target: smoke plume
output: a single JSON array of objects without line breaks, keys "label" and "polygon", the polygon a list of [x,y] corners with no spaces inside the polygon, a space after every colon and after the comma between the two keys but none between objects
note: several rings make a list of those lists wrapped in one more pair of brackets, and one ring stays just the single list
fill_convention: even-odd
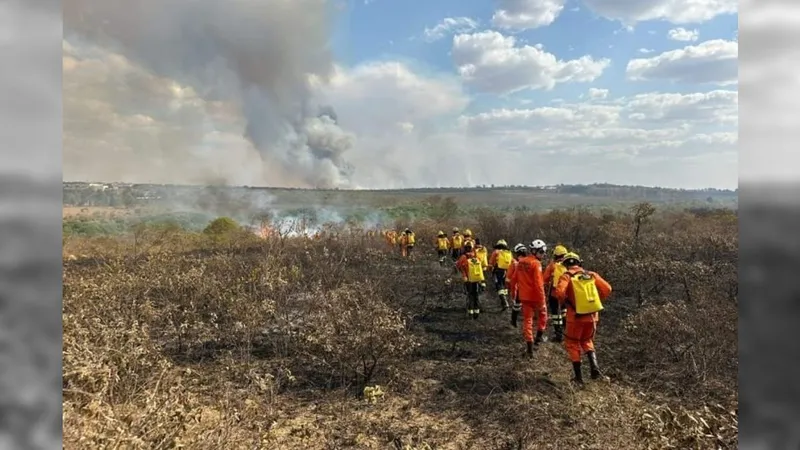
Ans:
[{"label": "smoke plume", "polygon": [[332,5],[323,0],[63,0],[65,34],[72,34],[125,55],[129,59],[158,75],[172,78],[183,84],[190,85],[208,101],[221,100],[232,101],[239,105],[247,123],[244,133],[261,155],[264,164],[276,164],[281,171],[310,187],[348,187],[352,170],[343,157],[354,144],[355,137],[340,128],[333,107],[315,106],[312,99],[311,79],[326,81],[332,73],[333,65],[328,39]]}]

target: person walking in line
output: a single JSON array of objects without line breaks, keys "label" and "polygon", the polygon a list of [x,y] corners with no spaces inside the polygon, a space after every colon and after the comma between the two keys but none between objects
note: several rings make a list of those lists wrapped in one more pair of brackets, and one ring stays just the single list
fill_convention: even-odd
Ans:
[{"label": "person walking in line", "polygon": [[[544,289],[544,282],[541,261],[546,253],[546,244],[542,241],[537,239],[531,243],[529,247],[530,253],[520,258],[518,264],[511,277],[511,285],[517,287],[519,298],[522,308],[523,322],[522,329],[523,337],[526,343],[527,356],[532,357],[534,348],[544,341],[543,335],[547,325],[547,310]],[[536,316],[536,332],[535,339],[533,334],[534,316]]]},{"label": "person walking in line", "polygon": [[[476,256],[481,263],[484,274],[484,278],[488,278],[487,277],[486,273],[488,269],[488,249],[482,245],[479,239],[475,239],[473,247]],[[485,289],[485,282],[482,286],[482,289]]]},{"label": "person walking in line", "polygon": [[556,286],[554,295],[567,310],[567,326],[565,334],[565,346],[573,367],[574,376],[573,381],[579,384],[583,384],[581,361],[582,352],[586,354],[590,367],[591,378],[595,380],[603,378],[607,379],[600,370],[597,359],[594,342],[600,311],[604,309],[603,304],[609,297],[612,291],[611,285],[597,273],[583,269],[580,256],[573,252],[565,254],[562,264],[568,269],[559,279]]},{"label": "person walking in line", "polygon": [[511,306],[511,323],[512,327],[516,328],[519,314],[521,310],[521,306],[517,290],[517,286],[510,281],[515,278],[515,273],[518,266],[519,259],[527,255],[528,251],[526,246],[520,242],[513,248],[513,259],[508,269],[506,276],[506,286],[509,291],[510,298],[512,299]]},{"label": "person walking in line", "polygon": [[505,311],[509,306],[509,293],[506,287],[506,276],[514,258],[513,253],[509,250],[507,242],[503,239],[499,239],[494,246],[493,251],[488,262],[488,271],[491,273],[494,286],[500,301],[502,310]]},{"label": "person walking in line", "polygon": [[566,272],[566,268],[562,263],[564,257],[568,252],[567,248],[560,244],[555,246],[552,259],[544,270],[544,280],[547,292],[549,320],[553,330],[553,342],[563,342],[564,318],[566,312],[562,310],[559,302],[553,294],[556,285],[562,274]]},{"label": "person walking in line", "polygon": [[463,234],[463,244],[465,245],[468,243],[472,244],[473,250],[475,247],[475,238],[471,230],[470,229],[466,229]]},{"label": "person walking in line", "polygon": [[485,286],[485,278],[482,264],[474,252],[471,244],[467,243],[464,248],[464,252],[460,257],[456,263],[456,267],[461,273],[464,284],[467,297],[467,312],[473,319],[477,319],[480,313],[480,294]]},{"label": "person walking in line", "polygon": [[454,263],[460,257],[464,242],[464,236],[462,236],[458,227],[454,227],[452,231],[452,235],[450,244],[452,261],[453,259]]},{"label": "person walking in line", "polygon": [[440,266],[443,266],[449,250],[450,248],[450,242],[446,235],[443,231],[439,231],[436,240],[435,245]]},{"label": "person walking in line", "polygon": [[415,244],[415,235],[410,228],[406,228],[401,235],[400,239],[401,255],[404,257],[409,257],[414,248]]},{"label": "person walking in line", "polygon": [[389,247],[394,250],[397,244],[397,238],[398,240],[397,232],[394,230],[389,230],[385,232],[385,234],[386,242]]}]

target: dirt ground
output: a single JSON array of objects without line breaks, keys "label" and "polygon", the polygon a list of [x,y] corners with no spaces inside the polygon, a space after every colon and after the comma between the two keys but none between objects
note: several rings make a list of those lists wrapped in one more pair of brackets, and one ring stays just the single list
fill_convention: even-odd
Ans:
[{"label": "dirt ground", "polygon": [[[562,343],[548,342],[542,344],[531,359],[525,355],[525,346],[519,324],[515,329],[510,322],[510,309],[503,311],[491,288],[482,295],[482,314],[476,321],[468,317],[460,283],[453,279],[451,297],[444,302],[435,298],[412,300],[416,313],[411,327],[422,343],[403,371],[406,375],[384,388],[387,394],[374,405],[352,400],[298,398],[285,413],[285,417],[272,425],[269,443],[274,448],[324,448],[463,449],[613,449],[702,448],[710,442],[698,442],[691,438],[681,442],[686,447],[673,447],[678,442],[659,435],[690,417],[693,413],[670,410],[669,400],[644,394],[625,382],[613,367],[605,366],[604,371],[611,378],[606,381],[590,381],[586,362],[584,368],[586,384],[580,388],[571,383],[572,369]],[[600,323],[597,342],[599,363],[603,366],[603,333],[608,333]],[[450,269],[431,264],[432,270],[440,271],[442,282],[450,277]],[[675,419],[675,424],[666,424],[665,415]]]},{"label": "dirt ground", "polygon": [[[618,337],[635,333],[620,321],[636,301],[624,292],[625,277],[614,281],[619,293],[608,301],[599,325],[596,343],[599,361],[610,381],[591,381],[584,366],[587,385],[578,389],[571,381],[571,366],[562,343],[543,343],[532,359],[526,357],[520,329],[510,325],[510,310],[502,311],[492,288],[482,295],[482,314],[476,321],[468,317],[462,284],[451,266],[439,267],[431,253],[421,252],[406,261],[380,252],[349,252],[345,246],[359,241],[311,241],[284,254],[270,246],[270,267],[262,264],[261,246],[213,254],[205,244],[200,252],[151,254],[150,258],[120,260],[112,264],[92,257],[65,261],[65,366],[71,371],[65,391],[65,448],[82,448],[91,442],[98,448],[174,448],[174,442],[193,449],[245,448],[322,450],[347,448],[387,450],[456,449],[735,449],[738,430],[735,405],[686,398],[687,384],[665,390],[662,379],[681,380],[652,368],[658,362],[623,354],[624,342]],[[345,290],[309,291],[315,307],[301,310],[304,302],[289,297],[293,283],[258,284],[259,289],[229,290],[261,268],[268,280],[283,280],[285,267],[306,264],[302,281],[313,285],[335,277],[337,282],[367,278],[387,289],[370,293],[362,284]],[[372,403],[335,383],[336,371],[327,370],[367,346],[381,353],[385,363],[369,384],[379,386],[384,394]],[[283,311],[271,319],[276,328],[285,314],[290,333],[301,333],[292,324],[294,312],[304,313],[303,340],[282,341],[279,332],[265,333],[257,317],[271,310]],[[403,333],[391,333],[391,311],[403,310]],[[229,336],[236,336],[236,321],[251,327],[242,340],[224,344]],[[105,384],[110,370],[129,366],[118,381]],[[192,338],[196,343],[176,349],[170,343]],[[218,329],[211,323],[220,313],[229,316]],[[116,254],[109,240],[102,240],[102,251]],[[118,351],[95,352],[98,341]],[[302,248],[315,258],[293,259]],[[360,269],[349,272],[330,268],[346,266]],[[403,347],[402,356],[391,357],[394,348]],[[281,342],[297,342],[280,352]],[[340,264],[340,255],[348,255],[348,264]],[[650,350],[635,342],[629,348]],[[108,354],[121,361],[111,366]]]}]

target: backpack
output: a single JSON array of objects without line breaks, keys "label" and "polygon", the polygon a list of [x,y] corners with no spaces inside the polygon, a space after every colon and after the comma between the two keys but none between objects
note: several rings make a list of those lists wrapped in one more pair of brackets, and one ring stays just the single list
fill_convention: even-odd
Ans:
[{"label": "backpack", "polygon": [[496,264],[498,269],[502,269],[507,270],[511,264],[513,256],[510,250],[499,250],[497,257]]},{"label": "backpack", "polygon": [[591,314],[603,310],[604,308],[601,302],[600,297],[594,278],[585,271],[574,274],[570,278],[575,301],[574,305],[576,314],[580,315]]},{"label": "backpack", "polygon": [[481,262],[481,263],[483,267],[487,267],[488,265],[488,250],[484,247],[478,247],[475,251],[476,255]]},{"label": "backpack", "polygon": [[412,232],[407,235],[407,245],[414,245],[415,243],[415,234]]},{"label": "backpack", "polygon": [[485,280],[484,276],[483,267],[480,260],[474,256],[468,259],[467,278],[467,282],[481,282]]},{"label": "backpack", "polygon": [[460,235],[454,235],[452,239],[453,244],[453,248],[458,249],[462,248],[463,242],[463,237]]},{"label": "backpack", "polygon": [[437,249],[440,250],[447,250],[448,248],[448,242],[447,238],[438,238],[437,241]]},{"label": "backpack", "polygon": [[558,282],[563,274],[567,271],[567,268],[562,264],[558,262],[554,262],[554,269],[552,279],[552,287],[554,288],[557,286]]}]

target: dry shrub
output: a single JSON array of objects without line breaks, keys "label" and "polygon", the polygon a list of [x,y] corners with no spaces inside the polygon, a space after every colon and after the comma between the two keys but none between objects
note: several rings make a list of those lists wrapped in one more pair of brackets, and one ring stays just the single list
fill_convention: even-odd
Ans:
[{"label": "dry shrub", "polygon": [[646,307],[626,321],[624,334],[609,339],[614,363],[621,370],[626,369],[625,375],[650,388],[656,387],[661,391],[670,392],[693,403],[692,397],[699,396],[701,402],[724,402],[736,395],[738,367],[737,361],[738,349],[737,343],[736,309],[704,304],[669,303],[664,305]]},{"label": "dry shrub", "polygon": [[94,280],[67,278],[75,282],[65,283],[64,296],[63,403],[64,443],[65,448],[175,448],[188,439],[193,447],[212,448],[216,445],[251,445],[256,442],[246,435],[234,436],[236,419],[232,410],[221,403],[217,405],[221,412],[193,393],[185,371],[173,364],[151,338],[150,322],[152,315],[146,306],[127,296],[137,280],[120,272],[118,266],[108,266],[104,284]]},{"label": "dry shrub", "polygon": [[[477,433],[513,427],[517,442],[540,439],[527,431],[535,426],[526,415],[507,423],[498,410],[497,391],[516,399],[520,390],[531,402],[552,401],[537,419],[552,433],[599,405],[575,406],[573,394],[554,389],[549,400],[535,389],[551,386],[530,373],[525,378],[497,375],[510,366],[490,366],[513,350],[511,341],[476,358],[475,367],[437,366],[439,359],[459,358],[461,348],[490,344],[447,341],[420,325],[457,304],[458,283],[445,284],[451,272],[437,269],[431,243],[436,231],[471,227],[487,245],[502,237],[512,244],[542,238],[552,244],[562,243],[581,254],[588,269],[600,272],[615,288],[599,327],[598,346],[605,368],[621,384],[592,394],[607,410],[626,409],[613,426],[633,426],[615,437],[603,427],[589,448],[622,448],[637,435],[645,439],[636,448],[731,448],[736,438],[737,370],[738,241],[735,213],[658,212],[639,204],[632,212],[593,214],[583,209],[537,214],[520,211],[507,216],[486,210],[447,221],[420,220],[410,223],[418,236],[417,253],[407,261],[380,239],[345,226],[328,226],[320,239],[275,236],[265,240],[240,229],[223,239],[169,227],[142,227],[129,237],[69,239],[64,248],[64,440],[66,448],[176,448],[265,448],[278,443],[309,448],[314,437],[339,443],[393,441],[400,439],[373,427],[395,423],[408,409],[381,411],[383,403],[429,407],[423,427],[408,428],[415,442],[447,449],[447,436],[457,436],[467,447],[487,444]],[[331,403],[334,392],[359,392],[372,383],[383,385],[387,398],[365,413],[349,403]],[[469,326],[499,335],[489,314],[485,322],[448,328],[439,322],[429,326],[451,339],[471,333]],[[428,378],[452,383],[423,394],[402,391],[428,369]],[[449,423],[455,408],[466,408],[459,414],[483,420],[445,426],[449,434],[425,428],[434,416]],[[316,415],[310,405],[324,405],[335,425],[325,428],[303,422]],[[579,436],[552,437],[555,448],[580,444]],[[296,437],[282,435],[270,427],[289,421]],[[622,389],[648,393],[649,409]],[[454,389],[459,383],[486,388],[486,392]],[[361,422],[347,422],[355,410]],[[544,359],[550,370],[561,365]]]},{"label": "dry shrub", "polygon": [[370,383],[377,370],[385,367],[387,362],[402,361],[414,346],[414,341],[407,331],[405,320],[400,312],[393,308],[377,295],[376,290],[366,283],[354,283],[326,291],[318,286],[311,299],[314,304],[308,314],[302,335],[304,343],[304,358],[316,367],[326,368],[330,375],[336,375],[340,385],[355,385],[359,393]]},{"label": "dry shrub", "polygon": [[717,404],[693,410],[678,406],[674,408],[665,405],[654,408],[643,407],[638,425],[639,434],[647,440],[649,449],[727,448],[737,448],[738,434],[738,425],[737,412]]},{"label": "dry shrub", "polygon": [[[66,447],[172,448],[182,443],[191,448],[258,448],[261,431],[250,426],[260,418],[274,417],[276,395],[294,385],[305,388],[316,387],[319,379],[338,380],[329,387],[355,383],[361,387],[377,374],[392,375],[387,370],[413,347],[413,340],[407,332],[403,314],[381,296],[388,290],[377,276],[364,283],[364,267],[375,262],[376,254],[365,253],[358,239],[321,241],[279,240],[224,243],[188,233],[175,233],[176,240],[147,246],[147,253],[126,253],[133,247],[113,246],[97,249],[98,259],[66,259],[64,271],[64,419]],[[163,235],[141,233],[139,246],[163,239]],[[172,248],[177,241],[184,245],[180,252]],[[243,415],[251,414],[242,426]]]}]

